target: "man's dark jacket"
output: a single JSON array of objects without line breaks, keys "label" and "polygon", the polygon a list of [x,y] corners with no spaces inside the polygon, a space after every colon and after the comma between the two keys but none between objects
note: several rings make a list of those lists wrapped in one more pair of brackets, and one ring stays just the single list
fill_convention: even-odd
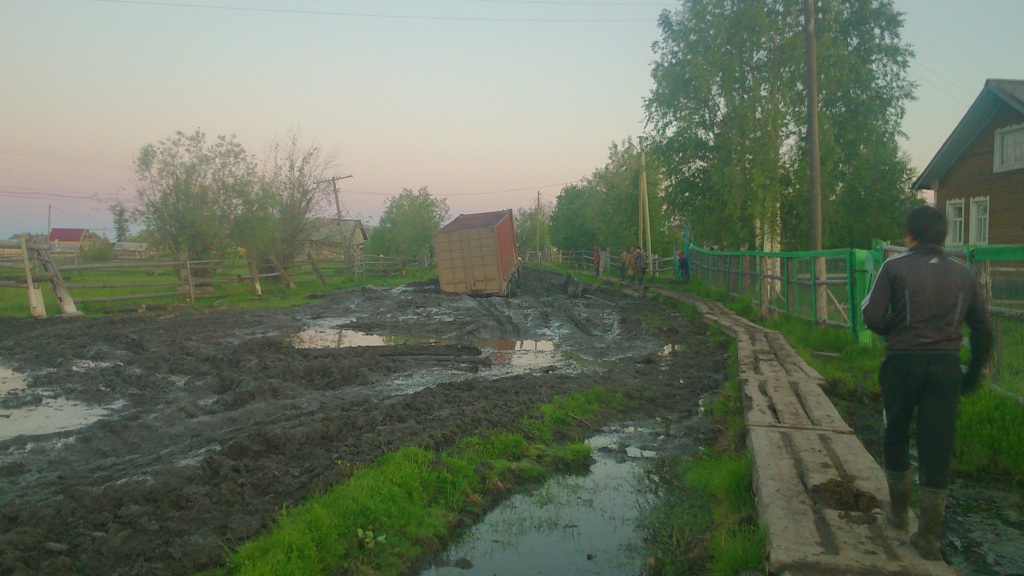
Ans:
[{"label": "man's dark jacket", "polygon": [[970,329],[972,359],[971,369],[979,374],[991,355],[993,340],[991,321],[981,286],[972,270],[962,263],[948,256],[937,246],[919,244],[904,254],[886,260],[880,269],[874,284],[861,306],[863,321],[868,328],[885,338],[887,353],[943,353],[958,354],[962,343],[961,326],[965,321]]}]

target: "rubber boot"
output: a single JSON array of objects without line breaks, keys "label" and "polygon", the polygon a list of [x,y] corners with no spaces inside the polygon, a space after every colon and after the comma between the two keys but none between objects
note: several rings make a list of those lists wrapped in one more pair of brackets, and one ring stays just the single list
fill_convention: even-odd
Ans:
[{"label": "rubber boot", "polygon": [[909,539],[912,545],[923,559],[941,561],[940,542],[942,531],[942,526],[947,496],[947,490],[921,487],[919,491],[919,524],[918,531]]},{"label": "rubber boot", "polygon": [[909,526],[909,508],[913,486],[913,476],[910,470],[903,472],[894,472],[885,470],[890,500],[890,507],[886,511],[886,519],[889,526],[897,531],[906,531]]}]

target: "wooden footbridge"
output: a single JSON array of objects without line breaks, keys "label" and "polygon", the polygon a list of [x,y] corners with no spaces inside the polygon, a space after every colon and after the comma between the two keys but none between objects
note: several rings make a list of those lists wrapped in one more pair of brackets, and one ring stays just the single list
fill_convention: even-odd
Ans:
[{"label": "wooden footbridge", "polygon": [[767,531],[767,566],[770,574],[781,576],[953,575],[959,573],[945,563],[922,560],[909,543],[908,536],[916,530],[916,518],[911,511],[911,530],[903,535],[888,528],[883,511],[889,500],[884,473],[823,392],[824,379],[795,352],[782,335],[743,319],[716,302],[688,295],[658,290],[664,296],[687,301],[699,308],[706,322],[716,324],[737,339],[739,374],[749,446],[753,456],[753,480],[760,518]]}]

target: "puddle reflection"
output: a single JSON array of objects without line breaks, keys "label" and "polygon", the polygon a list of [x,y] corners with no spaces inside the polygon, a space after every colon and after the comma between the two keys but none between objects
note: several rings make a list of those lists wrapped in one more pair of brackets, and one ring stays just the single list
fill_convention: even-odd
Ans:
[{"label": "puddle reflection", "polygon": [[457,544],[448,550],[438,565],[420,573],[424,575],[561,574],[617,575],[637,573],[647,557],[641,534],[636,530],[641,511],[650,499],[650,493],[643,490],[642,461],[615,456],[622,452],[612,447],[628,441],[616,433],[598,435],[590,442],[595,460],[588,475],[581,477],[567,476],[555,477],[533,493],[514,496],[490,513]]},{"label": "puddle reflection", "polygon": [[312,349],[358,347],[374,347],[416,343],[432,343],[441,341],[427,337],[397,336],[386,336],[345,329],[310,329],[297,333],[291,337],[291,344],[297,348]]}]

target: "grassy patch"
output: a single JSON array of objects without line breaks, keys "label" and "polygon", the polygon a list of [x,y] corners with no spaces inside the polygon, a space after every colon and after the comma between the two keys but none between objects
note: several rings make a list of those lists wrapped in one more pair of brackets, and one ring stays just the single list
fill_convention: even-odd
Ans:
[{"label": "grassy patch", "polygon": [[[645,516],[646,541],[654,552],[652,572],[669,575],[708,574],[718,576],[731,576],[747,570],[762,569],[766,535],[759,524],[752,484],[751,458],[744,445],[745,431],[737,374],[738,366],[733,360],[727,382],[708,410],[722,431],[714,447],[703,450],[697,458],[676,457],[660,460],[648,471],[650,484],[655,487],[656,500]],[[731,343],[730,358],[736,359],[736,343],[717,327],[711,326],[711,339],[728,339]]]},{"label": "grassy patch", "polygon": [[535,413],[525,417],[517,430],[498,432],[466,438],[453,449],[440,453],[411,446],[386,455],[356,472],[346,481],[292,509],[282,510],[277,522],[262,536],[239,547],[229,558],[226,566],[204,573],[210,575],[304,575],[324,574],[393,575],[407,573],[422,556],[436,551],[458,530],[460,516],[482,514],[489,505],[515,487],[545,480],[549,471],[580,469],[590,461],[590,447],[580,441],[580,423],[605,417],[622,396],[617,391],[597,388],[554,399]]}]

